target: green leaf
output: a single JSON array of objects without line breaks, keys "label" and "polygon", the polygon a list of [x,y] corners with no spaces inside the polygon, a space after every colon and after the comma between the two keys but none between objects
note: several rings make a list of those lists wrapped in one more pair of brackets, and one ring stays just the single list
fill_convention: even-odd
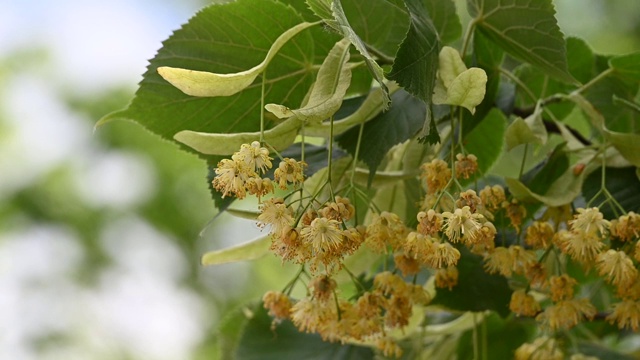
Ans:
[{"label": "green leaf", "polygon": [[[473,54],[479,67],[485,69],[488,73],[490,70],[499,71],[499,70],[504,58],[504,52],[500,47],[496,46],[481,32],[475,32],[473,38]],[[495,76],[499,76],[498,72]]]},{"label": "green leaf", "polygon": [[503,276],[487,274],[484,270],[482,258],[469,252],[466,248],[460,248],[461,258],[458,264],[459,278],[458,283],[452,290],[446,289],[438,289],[432,304],[440,304],[450,309],[462,311],[477,311],[492,310],[504,317],[509,314],[509,304],[512,291],[509,287],[507,280]]},{"label": "green leaf", "polygon": [[[614,199],[627,211],[640,212],[640,179],[636,174],[636,168],[632,167],[620,168],[605,167],[605,186]],[[593,200],[594,205],[604,202],[605,198],[601,195],[594,199],[593,198],[600,190],[602,183],[602,171],[598,169],[587,176],[584,182],[582,193],[586,201]],[[607,203],[600,207],[606,219],[612,219],[617,217],[610,203]]]},{"label": "green leaf", "polygon": [[616,56],[609,59],[609,63],[610,67],[614,70],[615,75],[627,80],[636,81],[640,81],[640,52],[636,52],[634,53],[620,56]]},{"label": "green leaf", "polygon": [[622,156],[632,164],[640,167],[640,134],[626,133],[618,132],[609,130],[605,123],[605,119],[599,111],[585,98],[578,94],[573,93],[568,98],[575,102],[591,120],[595,127],[601,129],[606,139],[619,151]]},{"label": "green leaf", "polygon": [[[391,108],[386,112],[382,113],[364,125],[358,159],[366,163],[370,171],[370,179],[374,176],[378,166],[391,147],[404,141],[415,135],[422,127],[426,114],[425,104],[402,89],[393,94],[393,102]],[[355,127],[335,139],[341,147],[351,154],[355,156],[360,128]]]},{"label": "green leaf", "polygon": [[553,5],[551,0],[540,0],[536,1],[522,0],[467,0],[468,13],[474,18],[476,29],[484,34],[513,57],[529,63],[538,67],[547,74],[560,80],[570,83],[577,83],[568,71],[564,38],[558,26]]},{"label": "green leaf", "polygon": [[269,252],[269,247],[271,243],[271,237],[267,235],[250,241],[227,248],[219,250],[208,252],[202,256],[201,263],[205,266],[215,265],[233,262],[257,259],[265,255]]},{"label": "green leaf", "polygon": [[438,34],[422,0],[405,0],[405,4],[410,14],[410,25],[408,33],[397,52],[389,78],[396,81],[410,93],[430,105],[433,92],[438,64],[439,45]]},{"label": "green leaf", "polygon": [[533,192],[525,185],[517,179],[505,178],[505,181],[510,191],[514,197],[521,201],[530,202],[540,202],[548,206],[555,207],[565,205],[571,202],[580,194],[582,185],[584,178],[584,173],[577,176],[574,174],[572,169],[567,169],[557,180],[553,182],[545,194],[538,194]]},{"label": "green leaf", "polygon": [[441,43],[446,44],[456,41],[462,35],[462,26],[456,10],[455,2],[451,0],[425,0],[423,2],[429,16],[432,21],[434,26],[437,30],[439,37]]},{"label": "green leaf", "polygon": [[344,39],[337,43],[327,56],[319,70],[316,81],[311,89],[308,102],[304,107],[294,110],[282,105],[268,104],[264,107],[279,118],[284,118],[296,116],[298,120],[308,123],[318,123],[334,115],[341,105],[351,80],[351,70],[347,63],[349,59],[349,48],[350,44],[348,40]]},{"label": "green leaf", "polygon": [[243,90],[253,83],[256,78],[265,70],[271,61],[282,47],[295,36],[302,31],[318,23],[308,23],[304,22],[289,29],[280,35],[271,46],[264,60],[257,65],[247,70],[235,73],[227,73],[223,74],[164,66],[158,67],[157,71],[163,78],[186,94],[193,96],[204,97],[231,96]]},{"label": "green leaf", "polygon": [[636,102],[627,100],[619,97],[614,94],[613,97],[613,102],[615,105],[619,105],[624,106],[632,110],[637,113],[640,113],[640,104]]},{"label": "green leaf", "polygon": [[504,143],[506,123],[507,121],[503,113],[495,107],[487,115],[472,131],[465,136],[464,140],[465,144],[465,148],[467,152],[476,156],[478,161],[478,169],[480,174],[487,174],[493,165],[501,155]]},{"label": "green leaf", "polygon": [[363,57],[366,64],[374,78],[380,85],[384,95],[385,101],[385,109],[388,105],[390,99],[387,87],[384,81],[384,72],[367,49],[366,45],[351,26],[342,7],[340,0],[333,0],[331,4],[331,9],[333,20],[324,21],[330,26],[341,34],[353,44],[356,49]]},{"label": "green leaf", "polygon": [[[475,324],[479,324],[482,320],[483,337],[486,341],[482,351],[486,359],[512,359],[515,351],[521,344],[527,342],[533,330],[533,319],[519,318],[515,317],[504,319],[500,318],[497,314],[491,314],[483,319],[477,319]],[[458,360],[474,359],[474,353],[473,346],[469,346],[473,341],[473,331],[466,331],[458,343]]]},{"label": "green leaf", "polygon": [[524,119],[518,117],[508,127],[505,134],[507,149],[508,151],[519,145],[524,144],[534,143],[542,145],[546,143],[548,135],[542,119],[542,106],[537,106],[533,114]]},{"label": "green leaf", "polygon": [[245,328],[236,352],[235,360],[271,360],[292,359],[329,360],[349,360],[372,359],[374,355],[370,348],[358,346],[324,342],[319,335],[299,332],[289,320],[277,325],[272,331],[271,326],[272,320],[260,303],[255,309]]},{"label": "green leaf", "polygon": [[568,37],[566,40],[568,68],[570,73],[579,81],[582,83],[586,83],[593,78],[595,71],[595,60],[593,52],[587,43],[582,39],[574,37]]},{"label": "green leaf", "polygon": [[[134,120],[153,132],[167,139],[172,139],[175,134],[183,130],[207,133],[221,133],[254,132],[260,130],[260,113],[261,83],[260,78],[244,90],[234,95],[225,97],[192,97],[185,94],[161,78],[155,69],[164,66],[225,74],[238,72],[251,68],[265,59],[272,45],[282,33],[302,23],[302,18],[291,8],[273,0],[240,0],[230,3],[205,7],[164,42],[162,47],[151,61],[134,99],[127,109],[107,115],[102,122],[118,118]],[[300,33],[284,45],[273,57],[266,71],[265,103],[273,102],[296,108],[300,105],[315,76],[315,71],[312,65],[317,57],[326,55],[315,50],[329,48],[335,43],[335,38],[320,29],[311,28]],[[274,122],[267,122],[266,129],[273,128]]]},{"label": "green leaf", "polygon": [[[523,64],[515,69],[514,73],[522,83],[526,84],[527,88],[529,89],[536,99],[532,99],[527,93],[519,90],[516,94],[516,102],[515,106],[526,111],[532,109],[536,106],[537,99],[545,98],[552,95],[562,93],[568,93],[574,89],[571,86],[555,80],[551,78],[538,68],[527,64]],[[574,107],[571,103],[567,102],[550,103],[545,106],[546,110],[551,112],[556,119],[560,120],[569,115]],[[544,117],[549,118],[549,114],[543,113]]]}]

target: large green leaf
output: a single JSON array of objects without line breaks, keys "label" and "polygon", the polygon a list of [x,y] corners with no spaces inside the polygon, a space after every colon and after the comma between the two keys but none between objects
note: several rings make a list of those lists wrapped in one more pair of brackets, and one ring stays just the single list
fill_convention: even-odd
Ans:
[{"label": "large green leaf", "polygon": [[395,80],[410,93],[423,101],[427,104],[431,103],[438,67],[439,41],[437,31],[422,0],[404,0],[411,17],[409,30],[397,53],[389,78]]},{"label": "large green leaf", "polygon": [[338,343],[323,342],[319,335],[299,332],[289,321],[284,321],[272,331],[271,326],[272,320],[260,303],[253,312],[251,317],[246,325],[238,346],[235,358],[237,360],[272,360],[291,359],[328,360],[349,360],[372,359],[374,355],[370,348],[351,345],[342,345]]},{"label": "large green leaf", "polygon": [[[165,42],[149,65],[134,99],[127,109],[108,115],[102,121],[120,118],[135,120],[163,138],[172,139],[177,132],[184,130],[212,133],[228,133],[256,131],[260,129],[260,119],[261,77],[244,90],[232,96],[207,98],[193,97],[186,95],[163,79],[157,72],[158,67],[165,66],[217,73],[236,73],[254,67],[265,59],[272,45],[282,33],[304,21],[291,7],[272,0],[240,0],[236,2],[206,7],[199,12]],[[315,49],[331,48],[324,43],[335,43],[335,38],[318,28],[306,30],[287,42],[273,58],[266,70],[265,93],[265,103],[271,102],[283,104],[294,108],[300,105],[315,76],[313,64],[317,55]],[[266,127],[271,128],[275,123],[267,122]]]},{"label": "large green leaf", "polygon": [[432,21],[439,35],[440,40],[442,44],[448,44],[457,40],[462,35],[462,26],[456,10],[455,2],[451,0],[425,0],[423,2]]},{"label": "large green leaf", "polygon": [[506,126],[506,118],[500,110],[494,108],[487,115],[471,132],[466,135],[464,140],[465,144],[465,148],[467,152],[476,156],[478,161],[478,169],[480,174],[486,174],[501,155],[504,144],[504,138]]},{"label": "large green leaf", "polygon": [[568,71],[565,42],[556,21],[554,8],[551,0],[468,0],[467,5],[470,15],[475,18],[475,24],[477,29],[514,57],[538,67],[547,74],[560,80],[571,83],[577,82]]},{"label": "large green leaf", "polygon": [[616,75],[622,78],[634,81],[640,81],[640,52],[636,52],[631,54],[613,57],[609,61],[609,65],[614,71]]},{"label": "large green leaf", "polygon": [[[374,176],[378,166],[391,147],[404,141],[415,135],[420,129],[424,122],[426,111],[424,103],[402,89],[392,95],[393,100],[391,108],[386,112],[382,113],[364,125],[358,160],[364,161],[370,169],[370,179]],[[360,128],[355,127],[336,138],[338,144],[350,153],[355,156]]]},{"label": "large green leaf", "polygon": [[459,276],[458,284],[450,290],[448,289],[438,289],[432,304],[440,304],[450,309],[462,311],[475,311],[492,310],[504,317],[510,313],[508,307],[512,291],[509,287],[507,280],[503,277],[498,275],[491,275],[486,273],[483,268],[483,261],[481,257],[470,253],[466,248],[460,248],[461,254],[461,258],[458,264]]}]

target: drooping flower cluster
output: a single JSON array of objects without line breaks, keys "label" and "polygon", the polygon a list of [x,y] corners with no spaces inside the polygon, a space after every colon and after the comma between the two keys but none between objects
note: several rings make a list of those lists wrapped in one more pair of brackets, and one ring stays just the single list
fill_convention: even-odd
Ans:
[{"label": "drooping flower cluster", "polygon": [[[259,198],[274,191],[274,186],[271,179],[262,177],[272,168],[272,159],[267,148],[261,146],[259,142],[255,141],[250,144],[243,144],[240,150],[232,155],[231,159],[224,159],[219,162],[215,170],[216,175],[212,182],[214,188],[221,193],[223,197],[234,196],[240,199],[246,198],[246,194],[255,195]],[[285,158],[281,162],[274,175],[274,180],[282,189],[286,189],[289,183],[297,185],[304,180],[303,171],[306,164],[293,159]]]},{"label": "drooping flower cluster", "polygon": [[[356,209],[349,199],[332,193],[324,200],[317,194],[269,198],[261,202],[258,224],[269,229],[272,241],[270,250],[283,260],[302,265],[301,272],[309,277],[307,298],[293,299],[287,291],[266,293],[262,301],[274,320],[274,326],[288,318],[300,331],[318,333],[326,341],[364,341],[375,345],[386,356],[400,357],[402,352],[389,330],[407,327],[415,306],[426,305],[433,294],[428,294],[422,285],[413,284],[418,274],[431,273],[436,289],[454,290],[461,275],[458,265],[470,253],[481,258],[486,272],[510,278],[513,289],[509,309],[517,316],[534,318],[543,330],[554,332],[571,329],[581,322],[595,318],[597,310],[585,293],[575,291],[582,285],[566,273],[565,263],[571,262],[595,273],[616,289],[619,302],[613,304],[606,319],[621,328],[640,330],[640,278],[637,268],[640,257],[640,215],[630,212],[611,221],[606,220],[598,208],[579,208],[573,216],[568,206],[547,208],[543,214],[529,221],[526,206],[498,185],[486,186],[478,192],[471,190],[449,193],[453,187],[461,188],[457,179],[470,179],[478,170],[477,157],[457,154],[453,172],[446,161],[436,159],[421,165],[424,194],[414,227],[406,227],[405,220],[391,211],[370,211],[364,221],[354,221]],[[247,193],[262,196],[273,191],[273,182],[284,190],[289,185],[300,186],[304,181],[304,163],[285,158],[274,172],[273,181],[262,177],[272,166],[268,151],[255,142],[219,163],[213,185],[226,196],[233,195],[243,199]],[[358,293],[343,297],[336,281],[337,275],[344,267],[344,260],[364,246],[384,258],[384,269],[391,265],[393,272],[385,271],[372,275],[373,285],[366,287],[353,278]],[[562,352],[554,338],[542,337],[529,344],[524,344],[516,352],[515,358],[562,358]],[[500,230],[501,242],[495,242]]]}]

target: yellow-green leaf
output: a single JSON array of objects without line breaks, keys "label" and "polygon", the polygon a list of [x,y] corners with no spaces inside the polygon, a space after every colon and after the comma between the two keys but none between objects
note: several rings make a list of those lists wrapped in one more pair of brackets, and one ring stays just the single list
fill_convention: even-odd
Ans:
[{"label": "yellow-green leaf", "polygon": [[548,135],[542,119],[542,106],[537,106],[533,114],[524,119],[518,117],[510,124],[506,131],[505,138],[508,151],[519,145],[530,143],[536,143],[542,145],[546,143]]},{"label": "yellow-green leaf", "polygon": [[441,79],[445,88],[449,88],[454,80],[456,78],[462,73],[468,69],[462,60],[458,51],[452,47],[444,46],[441,50],[438,57],[439,61],[438,77]]},{"label": "yellow-green leaf", "polygon": [[248,260],[253,260],[261,257],[268,253],[271,240],[269,234],[258,238],[238,245],[204,254],[201,260],[202,265],[207,266],[227,263]]},{"label": "yellow-green leaf", "polygon": [[347,39],[343,39],[336,44],[325,59],[319,71],[315,82],[310,92],[309,99],[306,105],[299,109],[290,109],[284,105],[272,104],[267,104],[264,108],[280,118],[284,118],[295,116],[300,120],[309,123],[317,123],[330,117],[339,109],[351,81],[351,69],[348,64],[350,43]]},{"label": "yellow-green leaf", "polygon": [[269,63],[277,53],[289,40],[302,31],[310,27],[319,23],[319,22],[312,23],[304,22],[289,29],[280,35],[272,45],[268,52],[266,57],[261,63],[250,69],[238,73],[222,74],[163,66],[157,69],[159,74],[166,80],[181,91],[188,95],[202,97],[231,96],[241,91],[253,83],[257,76],[262,73]]},{"label": "yellow-green leaf", "polygon": [[479,68],[470,68],[462,73],[452,81],[447,91],[447,97],[446,104],[461,106],[469,110],[472,114],[475,113],[475,107],[481,103],[486,93],[487,76],[484,70]]}]

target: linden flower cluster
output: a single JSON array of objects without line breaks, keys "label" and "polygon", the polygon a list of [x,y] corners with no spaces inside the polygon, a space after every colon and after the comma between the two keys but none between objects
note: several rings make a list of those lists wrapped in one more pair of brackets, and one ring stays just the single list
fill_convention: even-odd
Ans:
[{"label": "linden flower cluster", "polygon": [[373,289],[363,292],[353,303],[339,297],[336,282],[328,276],[322,275],[312,279],[308,285],[310,296],[294,303],[285,294],[278,292],[267,292],[263,298],[264,306],[276,320],[290,319],[301,332],[318,333],[326,341],[339,341],[343,343],[350,341],[364,341],[369,340],[375,343],[385,356],[401,357],[403,351],[387,334],[389,330],[404,327],[408,324],[414,305],[429,303],[429,298],[422,286],[406,283],[401,277],[390,272],[381,272],[375,276]]},{"label": "linden flower cluster", "polygon": [[[224,159],[219,162],[215,170],[216,175],[212,182],[214,188],[221,193],[223,198],[227,196],[235,196],[239,199],[245,198],[247,193],[255,195],[259,198],[274,191],[273,182],[268,178],[262,178],[272,167],[272,159],[267,148],[261,146],[257,140],[249,144],[242,144],[240,150],[232,155],[231,159]],[[285,158],[280,163],[274,174],[274,179],[281,189],[286,189],[288,184],[298,185],[304,181],[303,171],[306,164],[293,159]]]}]

